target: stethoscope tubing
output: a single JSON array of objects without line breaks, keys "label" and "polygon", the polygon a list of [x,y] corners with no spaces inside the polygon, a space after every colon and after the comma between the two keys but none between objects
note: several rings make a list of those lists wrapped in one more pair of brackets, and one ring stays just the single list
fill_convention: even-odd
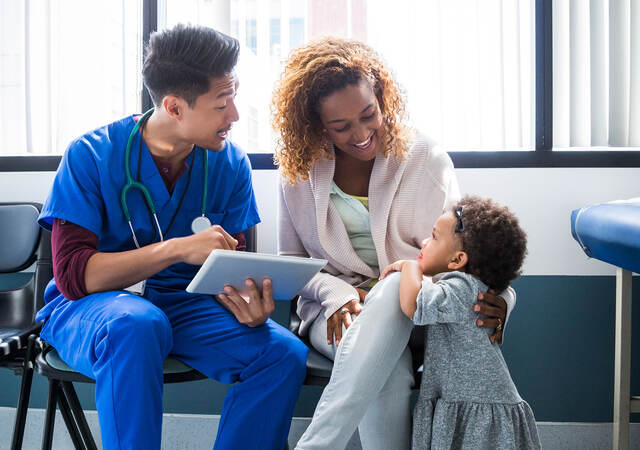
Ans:
[{"label": "stethoscope tubing", "polygon": [[[127,193],[132,189],[138,189],[143,195],[146,205],[151,213],[161,242],[164,237],[161,229],[152,197],[147,187],[143,184],[133,179],[130,168],[130,160],[132,144],[138,132],[153,112],[155,108],[151,108],[142,115],[133,128],[128,138],[125,150],[124,159],[124,169],[126,180],[125,184],[122,188],[120,198],[122,211],[130,229],[136,249],[141,247],[134,230],[127,202]],[[201,208],[201,216],[206,217],[206,205],[208,185],[208,155],[207,150],[203,148],[203,192]],[[143,139],[141,135],[140,139]]]}]

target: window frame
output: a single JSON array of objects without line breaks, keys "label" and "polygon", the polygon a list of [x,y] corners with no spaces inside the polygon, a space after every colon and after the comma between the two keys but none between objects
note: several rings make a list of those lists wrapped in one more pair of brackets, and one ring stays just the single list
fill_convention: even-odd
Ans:
[{"label": "window frame", "polygon": [[[456,168],[540,168],[547,167],[570,168],[640,167],[640,150],[553,150],[553,138],[552,33],[552,0],[535,0],[535,149],[514,151],[452,151],[448,152]],[[62,155],[22,155],[20,156],[0,156],[0,172],[56,171]],[[157,29],[158,15],[158,0],[143,0],[143,48],[146,48],[150,34]],[[254,170],[276,170],[271,153],[250,153],[249,156]],[[150,109],[152,103],[147,91],[143,88],[142,103],[143,110]]]}]

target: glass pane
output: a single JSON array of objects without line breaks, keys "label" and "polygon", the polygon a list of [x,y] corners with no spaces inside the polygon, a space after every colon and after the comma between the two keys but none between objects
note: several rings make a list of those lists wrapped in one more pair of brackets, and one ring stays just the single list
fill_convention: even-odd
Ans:
[{"label": "glass pane", "polygon": [[368,43],[385,58],[407,95],[410,115],[414,126],[450,149],[471,150],[529,150],[533,148],[532,125],[532,56],[532,0],[516,0],[505,2],[498,0],[464,0],[453,2],[446,0],[397,0],[391,9],[388,2],[360,0],[167,0],[159,5],[166,22],[159,26],[171,27],[178,23],[192,23],[210,26],[238,38],[242,46],[237,71],[241,82],[238,103],[241,118],[232,131],[233,139],[250,152],[272,152],[273,144],[269,107],[273,88],[291,49],[320,36],[329,35],[354,38]]},{"label": "glass pane", "polygon": [[1,0],[0,5],[0,102],[6,107],[0,108],[0,155],[22,153],[26,151],[27,139],[25,118],[25,58],[24,45],[25,23],[25,8],[23,2]]},{"label": "glass pane", "polygon": [[640,34],[637,26],[640,22],[640,2],[631,2],[604,0],[593,0],[589,2],[552,1],[553,51],[553,150],[640,150],[640,57]]},{"label": "glass pane", "polygon": [[71,140],[88,131],[132,113],[139,111],[141,86],[141,1],[98,1],[67,0],[63,1],[24,2],[0,1],[0,16],[2,20],[2,73],[0,83],[3,100],[17,106],[1,114],[0,121],[11,132],[0,132],[0,154],[32,154],[63,153]]}]

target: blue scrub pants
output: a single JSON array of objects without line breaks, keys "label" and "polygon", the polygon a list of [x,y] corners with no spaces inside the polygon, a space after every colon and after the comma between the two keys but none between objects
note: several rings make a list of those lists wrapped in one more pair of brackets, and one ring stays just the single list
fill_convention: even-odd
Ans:
[{"label": "blue scrub pants", "polygon": [[[239,323],[232,314],[210,296],[188,294],[183,291],[161,291],[148,287],[145,299],[122,291],[98,293],[73,302],[57,297],[57,304],[44,324],[41,337],[55,347],[63,360],[77,371],[96,380],[96,401],[104,449],[161,449],[163,375],[162,370],[163,361],[170,353],[207,376],[224,383],[235,383],[226,394],[214,449],[284,449],[296,400],[305,376],[306,346],[289,331],[269,319],[263,326],[251,328]],[[55,286],[51,286],[46,299],[59,295]]]}]

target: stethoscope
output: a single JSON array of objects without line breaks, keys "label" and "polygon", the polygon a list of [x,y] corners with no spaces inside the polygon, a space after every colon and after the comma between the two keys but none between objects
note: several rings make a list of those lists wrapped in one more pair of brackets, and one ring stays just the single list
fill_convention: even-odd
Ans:
[{"label": "stethoscope", "polygon": [[[161,242],[164,237],[160,226],[155,207],[150,193],[146,186],[140,182],[133,179],[130,169],[130,157],[132,144],[138,132],[152,114],[154,110],[153,108],[143,114],[141,118],[136,123],[128,138],[124,156],[124,170],[126,178],[126,182],[121,191],[120,199],[122,211],[131,231],[136,248],[140,248],[138,240],[133,227],[131,217],[127,203],[126,196],[130,189],[138,189],[143,195],[147,207],[151,213]],[[194,234],[204,230],[212,225],[206,214],[207,187],[208,181],[208,154],[207,150],[203,148],[203,190],[201,210],[201,216],[194,218],[191,224],[191,228]],[[188,183],[167,229],[167,233],[181,205],[188,187]],[[194,155],[189,172],[189,183],[194,160]],[[140,146],[142,141],[142,135],[141,138]]]}]

